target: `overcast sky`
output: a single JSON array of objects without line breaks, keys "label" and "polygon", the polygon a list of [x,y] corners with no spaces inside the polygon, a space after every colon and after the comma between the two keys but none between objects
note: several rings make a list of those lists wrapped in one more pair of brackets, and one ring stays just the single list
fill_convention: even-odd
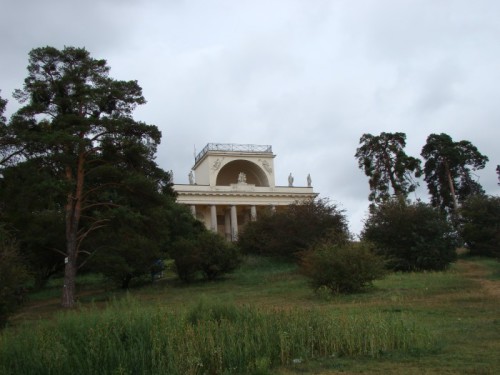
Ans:
[{"label": "overcast sky", "polygon": [[[118,0],[0,0],[0,96],[9,100],[7,116],[19,107],[11,92],[23,86],[29,50],[48,45],[60,48],[66,46],[85,47],[93,57],[106,59],[111,68],[110,76],[117,79],[138,80],[148,103],[135,111],[135,119],[157,125],[164,135],[156,160],[163,169],[173,170],[176,183],[187,183],[195,146],[198,152],[209,142],[272,145],[275,155],[276,184],[286,186],[288,173],[293,173],[296,186],[305,186],[307,173],[311,174],[314,190],[345,209],[353,232],[359,232],[368,207],[368,179],[358,167],[354,155],[362,133],[403,132],[407,135],[407,154],[417,157],[430,133],[448,133],[455,141],[469,140],[490,160],[485,169],[476,175],[488,194],[500,195],[495,168],[500,162],[500,0]],[[421,187],[412,198],[429,199],[423,180]]]}]

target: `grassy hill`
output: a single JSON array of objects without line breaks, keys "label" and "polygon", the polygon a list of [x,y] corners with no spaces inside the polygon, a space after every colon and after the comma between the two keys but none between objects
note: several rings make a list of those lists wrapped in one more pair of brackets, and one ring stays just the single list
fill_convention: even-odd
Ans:
[{"label": "grassy hill", "polygon": [[44,292],[32,295],[23,310],[15,316],[10,327],[2,332],[0,338],[0,372],[8,374],[34,373],[113,374],[171,373],[214,374],[244,373],[263,374],[403,374],[497,374],[500,367],[500,263],[485,259],[461,259],[446,272],[392,274],[364,293],[345,296],[332,296],[324,291],[313,293],[294,265],[250,256],[239,271],[221,281],[188,285],[179,284],[171,274],[151,285],[132,288],[128,293],[110,289],[100,277],[90,274],[79,279],[79,309],[64,313],[59,307],[60,281],[54,280]]}]

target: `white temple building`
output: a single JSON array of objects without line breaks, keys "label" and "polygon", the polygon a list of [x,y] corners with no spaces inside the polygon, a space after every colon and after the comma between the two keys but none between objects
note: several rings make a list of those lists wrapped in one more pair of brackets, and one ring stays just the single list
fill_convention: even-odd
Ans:
[{"label": "white temple building", "polygon": [[317,194],[313,192],[310,176],[307,176],[307,186],[294,186],[294,179],[291,173],[288,178],[288,186],[275,186],[274,154],[271,146],[262,145],[208,143],[204,148],[195,158],[195,162],[189,175],[189,184],[174,184],[174,189],[177,193],[177,202],[189,205],[194,216],[204,223],[206,227],[223,235],[229,240],[235,241],[241,228],[249,221],[257,220],[260,213],[267,209],[276,210],[296,202],[314,198]]}]

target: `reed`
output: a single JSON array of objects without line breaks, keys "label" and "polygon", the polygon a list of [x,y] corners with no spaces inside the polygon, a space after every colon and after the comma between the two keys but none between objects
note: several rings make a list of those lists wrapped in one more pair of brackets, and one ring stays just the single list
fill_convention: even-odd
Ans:
[{"label": "reed", "polygon": [[432,350],[436,343],[427,331],[418,325],[411,316],[386,312],[340,312],[311,309],[266,310],[253,307],[202,300],[182,310],[173,311],[166,306],[143,306],[135,299],[127,297],[119,301],[113,301],[106,309],[88,308],[58,315],[54,320],[19,327],[4,332],[0,338],[0,373],[5,374],[180,374],[220,374],[265,372],[274,367],[309,361],[316,358],[367,356],[376,357],[388,352],[406,352]]}]

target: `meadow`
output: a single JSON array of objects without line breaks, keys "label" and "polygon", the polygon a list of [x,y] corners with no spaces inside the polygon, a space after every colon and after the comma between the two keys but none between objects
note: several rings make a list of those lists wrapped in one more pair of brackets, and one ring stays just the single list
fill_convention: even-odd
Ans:
[{"label": "meadow", "polygon": [[72,311],[61,311],[58,299],[60,280],[55,280],[42,292],[32,295],[26,305],[13,319],[10,326],[0,333],[0,374],[9,374],[334,374],[338,373],[395,374],[497,374],[500,370],[500,263],[486,259],[461,259],[445,272],[391,274],[363,293],[335,297],[322,290],[314,293],[294,265],[257,257],[249,257],[237,272],[220,281],[182,285],[170,273],[152,285],[137,285],[127,292],[112,290],[99,275],[84,275],[79,278],[79,307]]}]

